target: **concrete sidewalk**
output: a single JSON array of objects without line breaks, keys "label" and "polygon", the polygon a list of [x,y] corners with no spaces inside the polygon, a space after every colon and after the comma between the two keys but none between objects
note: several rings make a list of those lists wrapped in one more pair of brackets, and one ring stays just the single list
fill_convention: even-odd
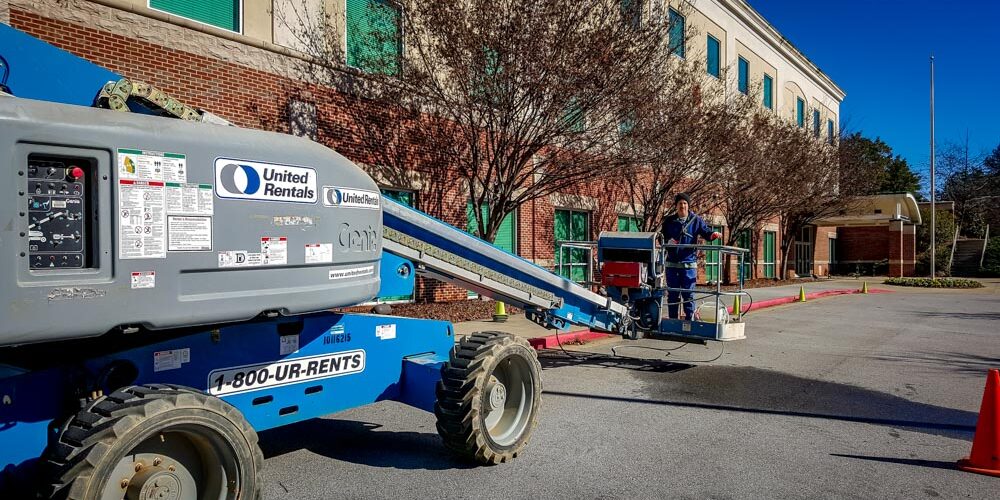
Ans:
[{"label": "concrete sidewalk", "polygon": [[[554,336],[557,331],[544,328],[528,320],[522,315],[510,315],[507,321],[503,323],[497,323],[490,320],[483,320],[464,322],[454,324],[455,332],[457,337],[480,331],[500,331],[530,339]],[[860,289],[865,279],[856,279],[849,278],[815,282],[804,282],[800,284],[748,289],[754,301],[758,303],[768,300],[786,297],[798,297],[800,285],[807,294],[833,290],[842,290]],[[869,288],[879,288],[881,281],[885,278],[868,278]],[[568,332],[561,332],[560,336],[587,329],[580,327],[571,327]],[[748,307],[747,301],[744,299],[743,308]],[[731,306],[731,298],[726,305]],[[566,338],[560,339],[565,342]]]}]

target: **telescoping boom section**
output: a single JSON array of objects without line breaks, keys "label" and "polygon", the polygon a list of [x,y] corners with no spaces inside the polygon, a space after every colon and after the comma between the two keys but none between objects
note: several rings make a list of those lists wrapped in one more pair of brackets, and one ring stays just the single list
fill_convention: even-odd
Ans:
[{"label": "telescoping boom section", "polygon": [[524,309],[528,318],[547,327],[562,328],[572,324],[608,331],[617,331],[624,325],[628,310],[626,306],[492,245],[461,230],[397,202],[383,198],[383,250],[413,262],[418,274],[441,280]]}]

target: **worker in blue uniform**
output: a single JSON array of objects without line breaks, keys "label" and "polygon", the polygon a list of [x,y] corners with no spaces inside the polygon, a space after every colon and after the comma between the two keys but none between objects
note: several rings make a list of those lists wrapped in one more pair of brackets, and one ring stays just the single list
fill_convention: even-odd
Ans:
[{"label": "worker in blue uniform", "polygon": [[[669,244],[691,245],[698,243],[698,237],[711,241],[720,238],[721,234],[712,230],[701,217],[690,211],[690,197],[686,192],[675,195],[674,203],[675,213],[665,219],[661,231],[665,241]],[[697,278],[697,251],[692,248],[668,248],[666,267],[667,284],[669,288],[694,290]],[[686,320],[694,320],[695,305],[693,299],[693,291],[683,292],[671,290],[668,294],[668,316],[677,320],[682,298]]]}]

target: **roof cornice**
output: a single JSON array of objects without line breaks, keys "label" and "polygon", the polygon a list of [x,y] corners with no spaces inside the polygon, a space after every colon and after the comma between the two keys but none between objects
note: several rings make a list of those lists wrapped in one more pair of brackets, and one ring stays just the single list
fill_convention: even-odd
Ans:
[{"label": "roof cornice", "polygon": [[714,0],[735,16],[764,40],[771,45],[781,54],[805,74],[812,77],[816,84],[829,94],[835,97],[839,102],[843,100],[846,94],[839,86],[814,63],[810,60],[779,32],[745,0]]}]

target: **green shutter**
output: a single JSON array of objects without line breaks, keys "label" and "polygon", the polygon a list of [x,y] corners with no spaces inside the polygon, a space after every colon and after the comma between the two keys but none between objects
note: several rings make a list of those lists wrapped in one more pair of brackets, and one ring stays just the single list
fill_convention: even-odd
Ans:
[{"label": "green shutter", "polygon": [[673,9],[669,9],[669,38],[670,50],[677,55],[684,58],[685,54],[684,38],[685,34],[685,17]]},{"label": "green shutter", "polygon": [[381,191],[384,196],[407,206],[412,207],[414,206],[414,193],[410,191],[390,190],[383,189]]},{"label": "green shutter", "polygon": [[775,249],[776,233],[772,231],[764,231],[764,276],[767,278],[771,278],[775,277]]},{"label": "green shutter", "polygon": [[621,232],[635,232],[639,231],[639,219],[635,217],[625,216],[618,216],[617,223],[617,230]]},{"label": "green shutter", "polygon": [[576,133],[582,133],[585,129],[585,113],[577,101],[573,99],[565,110],[562,119],[569,132]]},{"label": "green shutter", "polygon": [[[492,245],[510,253],[515,253],[514,247],[516,227],[514,214],[513,212],[506,215],[502,221]],[[478,231],[478,220],[475,215],[471,201],[467,203],[467,232],[479,236]],[[484,221],[489,215],[489,211],[487,206],[483,206],[481,210]]]},{"label": "green shutter", "polygon": [[[720,255],[718,251],[706,251],[706,280],[711,282],[715,281],[719,281],[720,275],[719,269],[720,267]],[[713,241],[707,242],[707,244],[715,246],[721,246],[722,239],[720,238]],[[713,226],[712,231],[723,233],[723,228],[719,226]]]},{"label": "green shutter", "polygon": [[586,241],[589,236],[589,214],[585,212],[556,209],[554,220],[554,238],[556,245],[556,266],[557,272],[562,265],[561,275],[575,281],[583,281],[587,279],[588,251],[583,249],[569,248],[559,248],[559,243],[567,241]]},{"label": "green shutter", "polygon": [[[744,230],[740,232],[737,241],[737,247],[751,250],[750,252],[743,254],[743,265],[739,270],[739,275],[741,280],[746,280],[752,278],[752,258],[753,254],[751,247],[751,234],[749,230]],[[738,255],[733,257],[734,264],[738,264],[740,258]]]},{"label": "green shutter", "polygon": [[346,12],[347,64],[370,73],[398,74],[401,51],[400,11],[398,7],[386,0],[346,0]]},{"label": "green shutter", "polygon": [[765,107],[769,109],[773,109],[773,102],[772,98],[773,92],[773,81],[771,76],[765,74],[763,78],[763,103]]},{"label": "green shutter", "polygon": [[241,32],[240,19],[240,0],[149,0],[149,7],[158,10],[235,32]]}]

